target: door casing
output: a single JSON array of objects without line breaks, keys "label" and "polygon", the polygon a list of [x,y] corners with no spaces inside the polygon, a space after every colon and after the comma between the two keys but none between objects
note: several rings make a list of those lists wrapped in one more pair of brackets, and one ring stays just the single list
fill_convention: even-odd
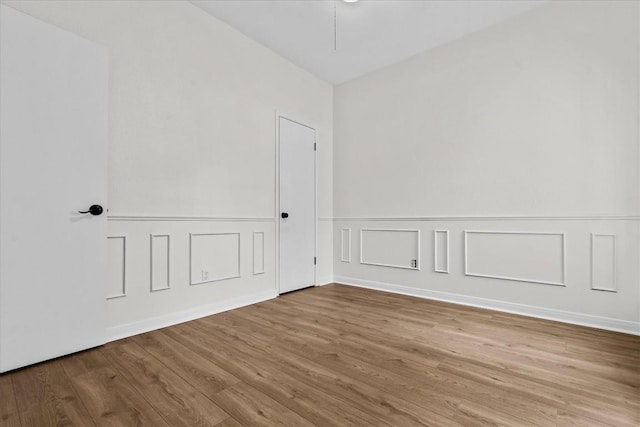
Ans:
[{"label": "door casing", "polygon": [[316,149],[314,153],[314,256],[316,260],[314,267],[314,281],[313,286],[317,286],[318,234],[318,178],[317,155],[320,147],[317,129],[313,126],[309,125],[307,121],[282,111],[275,110],[275,127],[276,131],[275,140],[275,210],[274,214],[275,222],[275,263],[276,269],[275,273],[276,285],[276,293],[281,294],[280,279],[280,215],[281,211],[280,202],[280,119],[282,118],[313,130],[315,139]]}]

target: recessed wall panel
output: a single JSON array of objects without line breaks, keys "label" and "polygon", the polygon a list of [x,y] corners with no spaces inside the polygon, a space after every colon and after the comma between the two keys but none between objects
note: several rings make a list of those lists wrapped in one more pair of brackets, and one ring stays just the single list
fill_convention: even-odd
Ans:
[{"label": "recessed wall panel", "polygon": [[157,234],[150,237],[151,241],[151,291],[165,290],[170,288],[170,236],[167,234]]},{"label": "recessed wall panel", "polygon": [[561,233],[539,232],[483,231],[465,231],[465,275],[544,284],[565,286],[565,235]]},{"label": "recessed wall panel", "polygon": [[434,271],[442,273],[449,273],[449,230],[434,230]]},{"label": "recessed wall panel", "polygon": [[217,233],[195,234],[193,232],[190,236],[190,284],[195,285],[240,277],[240,233]]},{"label": "recessed wall panel", "polygon": [[363,264],[419,270],[420,254],[420,235],[419,230],[399,229],[366,229],[362,228],[360,233],[361,253],[361,257],[360,262]]},{"label": "recessed wall panel", "polygon": [[591,234],[591,288],[594,290],[616,292],[616,236],[611,234]]},{"label": "recessed wall panel", "polygon": [[109,272],[107,294],[107,299],[117,298],[126,296],[126,236],[110,236],[107,238],[108,244],[108,264]]},{"label": "recessed wall panel", "polygon": [[264,232],[253,232],[253,275],[264,274],[265,271],[264,266]]},{"label": "recessed wall panel", "polygon": [[351,228],[342,228],[341,231],[341,262],[347,262],[347,263],[351,262]]}]

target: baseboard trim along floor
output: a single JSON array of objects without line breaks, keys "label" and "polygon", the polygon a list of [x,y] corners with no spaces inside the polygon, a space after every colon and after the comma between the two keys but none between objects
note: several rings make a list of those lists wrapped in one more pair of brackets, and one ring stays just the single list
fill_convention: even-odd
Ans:
[{"label": "baseboard trim along floor", "polygon": [[274,289],[262,292],[230,299],[186,310],[171,313],[164,315],[113,327],[107,329],[107,342],[114,341],[147,332],[197,319],[219,313],[265,301],[276,297],[277,293]]},{"label": "baseboard trim along floor", "polygon": [[335,282],[339,284],[384,291],[421,298],[429,299],[494,310],[509,313],[523,315],[531,317],[602,329],[611,331],[620,332],[636,335],[640,335],[640,323],[565,311],[482,298],[442,292],[415,288],[394,284],[363,280],[349,277],[335,276]]}]

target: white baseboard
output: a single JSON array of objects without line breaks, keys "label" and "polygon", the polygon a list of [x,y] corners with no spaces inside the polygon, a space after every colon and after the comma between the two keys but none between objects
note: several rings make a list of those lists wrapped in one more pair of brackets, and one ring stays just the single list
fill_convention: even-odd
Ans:
[{"label": "white baseboard", "polygon": [[316,283],[316,287],[324,286],[329,284],[334,283],[333,278],[321,278],[323,279],[319,279],[317,285]]},{"label": "white baseboard", "polygon": [[640,322],[635,322],[596,316],[578,313],[502,301],[469,296],[415,288],[400,285],[336,276],[335,282],[341,284],[352,286],[384,291],[399,294],[477,307],[515,314],[567,323],[636,335],[640,335]]},{"label": "white baseboard", "polygon": [[277,292],[273,290],[270,290],[258,293],[226,300],[216,303],[155,317],[150,318],[126,324],[107,328],[107,342],[109,342],[166,327],[193,320],[226,311],[250,305],[277,297]]}]

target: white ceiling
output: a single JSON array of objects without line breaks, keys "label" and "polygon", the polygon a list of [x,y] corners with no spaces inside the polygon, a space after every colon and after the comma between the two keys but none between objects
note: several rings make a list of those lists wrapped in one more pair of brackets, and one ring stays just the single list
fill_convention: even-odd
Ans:
[{"label": "white ceiling", "polygon": [[[337,0],[191,0],[194,4],[322,79],[333,84],[339,84],[510,18],[545,3],[539,0],[361,0],[355,4]],[[337,47],[334,51],[334,6],[336,14]]]}]

